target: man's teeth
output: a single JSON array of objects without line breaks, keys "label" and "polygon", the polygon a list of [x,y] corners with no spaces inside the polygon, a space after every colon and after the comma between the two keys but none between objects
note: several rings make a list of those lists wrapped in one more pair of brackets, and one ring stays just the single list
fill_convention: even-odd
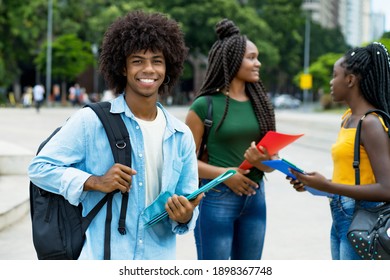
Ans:
[{"label": "man's teeth", "polygon": [[141,82],[146,83],[153,83],[154,81],[154,79],[140,79]]}]

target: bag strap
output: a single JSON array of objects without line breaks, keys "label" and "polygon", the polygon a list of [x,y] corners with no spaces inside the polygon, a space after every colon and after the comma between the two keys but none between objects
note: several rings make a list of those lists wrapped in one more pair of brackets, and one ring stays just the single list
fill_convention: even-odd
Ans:
[{"label": "bag strap", "polygon": [[[360,185],[360,138],[362,123],[365,117],[371,113],[375,113],[381,116],[385,124],[385,126],[389,128],[388,131],[389,138],[390,136],[390,115],[383,111],[378,109],[373,109],[368,111],[361,117],[361,118],[358,123],[356,130],[356,132],[354,144],[354,156],[353,167],[355,171],[355,185]],[[356,201],[355,208],[356,210],[357,205],[360,204],[360,200],[354,200]]]},{"label": "bag strap", "polygon": [[213,119],[212,121],[213,115],[212,100],[210,95],[206,95],[205,98],[206,98],[208,107],[206,119],[205,117],[204,122],[204,131],[201,144],[199,150],[198,155],[198,159],[201,159],[202,157],[207,140],[209,134],[213,123]]},{"label": "bag strap", "polygon": [[[111,106],[111,102],[99,102],[95,103],[91,103],[84,106],[93,110],[99,118],[102,123],[107,135],[111,148],[115,162],[123,164],[131,167],[131,146],[128,132],[120,114],[115,114],[110,112]],[[118,190],[104,196],[94,208],[88,213],[83,222],[83,232],[85,232],[92,220],[107,201],[107,212],[105,226],[104,255],[104,259],[110,259],[111,220],[112,218],[112,200],[115,192],[119,192]],[[128,192],[122,194],[121,211],[119,221],[118,230],[122,235],[126,234],[125,225],[126,216],[128,201]]]},{"label": "bag strap", "polygon": [[101,121],[104,127],[108,137],[113,154],[115,162],[130,166],[131,166],[131,158],[130,153],[123,153],[124,149],[130,151],[130,140],[127,129],[124,123],[120,114],[110,113],[111,103],[109,102],[98,102],[96,103],[91,103],[86,105],[86,107],[91,107],[97,115]]},{"label": "bag strap", "polygon": [[383,111],[378,109],[374,109],[367,111],[361,118],[358,123],[356,130],[355,140],[354,145],[354,156],[353,167],[355,171],[355,183],[356,185],[360,185],[360,167],[359,169],[360,163],[360,138],[362,122],[366,116],[372,113],[375,113],[381,116],[386,126],[389,128],[388,132],[389,138],[390,136],[390,115]]},{"label": "bag strap", "polygon": [[366,117],[366,113],[359,121],[356,130],[356,132],[354,144],[354,154],[353,167],[355,171],[355,185],[360,185],[360,139],[361,127],[363,119]]}]

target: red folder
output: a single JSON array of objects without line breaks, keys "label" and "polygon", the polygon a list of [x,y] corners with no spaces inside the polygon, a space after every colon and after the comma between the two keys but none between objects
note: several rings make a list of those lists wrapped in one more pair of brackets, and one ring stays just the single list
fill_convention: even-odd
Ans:
[{"label": "red folder", "polygon": [[[268,153],[271,155],[273,155],[277,153],[283,148],[293,142],[305,134],[290,135],[292,134],[285,134],[273,131],[270,131],[266,133],[266,134],[260,141],[257,145],[258,149],[261,145],[262,146],[267,149]],[[239,167],[239,168],[244,169],[250,169],[252,166],[248,161],[244,160]]]}]

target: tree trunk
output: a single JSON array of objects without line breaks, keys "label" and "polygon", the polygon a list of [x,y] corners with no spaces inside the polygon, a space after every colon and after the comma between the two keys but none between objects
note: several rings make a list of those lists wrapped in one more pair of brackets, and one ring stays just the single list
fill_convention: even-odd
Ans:
[{"label": "tree trunk", "polygon": [[67,85],[66,81],[63,80],[61,83],[61,104],[64,106],[68,105],[67,104]]},{"label": "tree trunk", "polygon": [[19,81],[19,79],[18,79],[14,81],[13,86],[13,90],[14,96],[16,103],[20,102],[21,100],[21,85]]},{"label": "tree trunk", "polygon": [[200,53],[198,53],[194,55],[189,55],[188,60],[191,63],[193,67],[193,89],[196,94],[199,90],[203,82],[206,72],[207,61],[207,57]]}]

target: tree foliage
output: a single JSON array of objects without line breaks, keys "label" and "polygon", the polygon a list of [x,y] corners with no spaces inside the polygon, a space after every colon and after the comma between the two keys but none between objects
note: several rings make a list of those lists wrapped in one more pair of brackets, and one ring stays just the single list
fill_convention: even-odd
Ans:
[{"label": "tree foliage", "polygon": [[301,69],[302,63],[302,58],[301,58],[303,42],[303,37],[302,28],[304,20],[302,16],[301,6],[302,0],[274,0],[272,1],[268,0],[260,7],[258,7],[259,14],[272,27],[272,36],[270,39],[273,44],[276,45],[281,59],[277,69],[273,69],[272,73],[279,72],[283,72],[288,75],[295,73]]},{"label": "tree foliage", "polygon": [[327,53],[327,54],[320,56],[315,62],[311,64],[309,68],[309,72],[313,75],[313,91],[316,92],[321,89],[322,89],[325,94],[330,93],[330,80],[332,79],[333,67],[335,62],[341,57],[342,57],[343,53]]},{"label": "tree foliage", "polygon": [[384,39],[390,39],[390,31],[386,32],[382,35],[383,40]]},{"label": "tree foliage", "polygon": [[[384,37],[386,36],[382,37],[379,41],[380,42],[385,46],[389,53],[390,49],[390,36],[388,37]],[[389,33],[390,35],[390,32]]]},{"label": "tree foliage", "polygon": [[[329,84],[332,77],[333,67],[334,63],[341,57],[342,57],[348,48],[346,46],[344,49],[340,48],[338,52],[330,52],[320,56],[316,58],[309,68],[309,73],[311,73],[313,77],[313,92],[316,92],[323,89],[324,94],[330,94],[330,86]],[[385,33],[383,37],[379,40],[389,51],[390,47],[390,38],[386,38]],[[294,82],[298,85],[300,76],[303,72],[301,70],[294,78]]]},{"label": "tree foliage", "polygon": [[21,73],[20,63],[31,61],[31,56],[37,53],[39,45],[42,41],[41,33],[46,30],[45,23],[42,19],[47,15],[45,9],[47,4],[45,0],[36,0],[32,1],[27,4],[22,0],[2,0],[0,4],[0,86],[7,86],[13,82]]},{"label": "tree foliage", "polygon": [[[57,37],[53,42],[52,47],[52,76],[63,80],[64,81],[71,81],[86,70],[94,61],[91,45],[89,42],[84,42],[78,38],[73,34],[68,34]],[[46,55],[47,43],[45,43],[43,49],[36,58],[35,62],[40,71],[46,74]]]},{"label": "tree foliage", "polygon": [[193,1],[178,0],[174,1],[159,1],[155,1],[161,10],[168,12],[174,18],[179,21],[182,25],[186,41],[192,52],[199,52],[207,55],[210,48],[217,38],[215,32],[215,26],[217,22],[225,18],[232,19],[240,29],[242,34],[244,34],[258,46],[262,60],[273,66],[277,65],[279,58],[276,47],[271,42],[272,34],[272,30],[266,22],[257,15],[256,10],[249,6],[240,6],[238,1],[234,0],[205,0]]},{"label": "tree foliage", "polygon": [[[85,66],[84,61],[90,63],[91,49],[87,45],[95,44],[100,46],[106,29],[116,18],[124,15],[129,11],[139,9],[162,12],[178,21],[183,28],[186,42],[190,49],[190,55],[194,57],[205,57],[216,38],[214,29],[217,22],[224,18],[232,19],[244,34],[258,46],[260,54],[259,58],[262,63],[261,74],[267,88],[280,91],[297,91],[297,85],[293,83],[293,77],[302,69],[303,63],[304,24],[305,17],[301,10],[302,0],[172,0],[168,1],[154,0],[82,0],[53,0],[53,75],[69,80]],[[46,53],[48,0],[0,0],[0,86],[8,86],[19,79],[24,67],[33,69],[37,66],[44,76],[44,66]],[[325,30],[313,24],[311,44],[311,61],[329,52],[345,51],[344,39],[338,30]],[[56,44],[68,35],[73,35],[71,42],[63,42],[64,46],[80,51],[66,51]],[[70,55],[68,62],[79,63],[78,67],[63,67],[62,61],[65,55]],[[192,75],[186,66],[187,78]]]},{"label": "tree foliage", "polygon": [[319,57],[329,52],[337,53],[344,53],[349,47],[345,41],[343,35],[339,29],[324,29],[318,24],[311,22],[311,46],[312,44],[311,51],[311,62],[315,62]]}]

